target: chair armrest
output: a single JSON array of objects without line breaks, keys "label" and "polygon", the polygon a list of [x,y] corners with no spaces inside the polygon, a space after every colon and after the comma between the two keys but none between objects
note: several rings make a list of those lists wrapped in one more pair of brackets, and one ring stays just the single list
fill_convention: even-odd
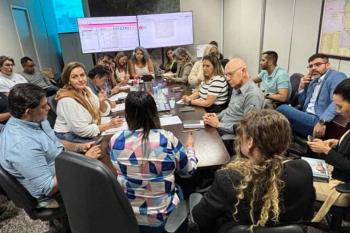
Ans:
[{"label": "chair armrest", "polygon": [[166,232],[173,233],[171,232],[176,232],[187,218],[189,210],[188,209],[187,201],[183,200],[175,207],[175,208],[171,213],[169,216],[165,225],[165,228]]},{"label": "chair armrest", "polygon": [[234,135],[232,134],[225,134],[221,136],[222,140],[234,140]]},{"label": "chair armrest", "polygon": [[339,184],[335,187],[338,192],[343,193],[350,193],[350,183],[341,183],[343,184]]}]

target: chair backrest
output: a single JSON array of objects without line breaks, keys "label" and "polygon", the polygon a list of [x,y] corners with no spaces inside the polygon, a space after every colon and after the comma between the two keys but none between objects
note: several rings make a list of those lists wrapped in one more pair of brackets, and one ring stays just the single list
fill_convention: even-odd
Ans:
[{"label": "chair backrest", "polygon": [[36,199],[17,181],[15,177],[14,177],[6,171],[0,166],[0,184],[2,188],[6,193],[8,197],[12,200],[17,207],[22,208],[26,211],[29,216],[32,217],[33,212],[36,208],[37,204],[38,204]]},{"label": "chair backrest", "polygon": [[296,94],[297,94],[301,78],[303,77],[303,75],[299,73],[295,73],[290,76],[291,88],[292,88],[290,98],[290,102],[292,106],[296,106],[298,103],[298,99],[296,98]]},{"label": "chair backrest", "polygon": [[138,232],[138,225],[135,216],[127,198],[122,188],[119,184],[116,177],[104,164],[97,160],[78,154],[70,152],[63,152],[55,160],[56,173],[58,181],[58,186],[64,202],[71,229],[73,233],[93,233],[97,232],[102,233],[134,233]]},{"label": "chair backrest", "polygon": [[48,103],[50,107],[50,109],[48,113],[47,119],[49,122],[51,127],[54,128],[55,123],[57,116],[56,110],[57,106],[57,101],[55,100],[55,96],[49,96],[51,97],[47,97]]},{"label": "chair backrest", "polygon": [[[262,227],[254,228],[254,233],[282,233],[280,232],[287,233],[302,233],[304,232],[302,227],[298,225],[286,225],[286,226],[266,227]],[[237,225],[230,228],[230,229],[224,232],[220,231],[218,232],[223,233],[249,233],[251,232],[249,228],[249,226],[239,225]]]}]

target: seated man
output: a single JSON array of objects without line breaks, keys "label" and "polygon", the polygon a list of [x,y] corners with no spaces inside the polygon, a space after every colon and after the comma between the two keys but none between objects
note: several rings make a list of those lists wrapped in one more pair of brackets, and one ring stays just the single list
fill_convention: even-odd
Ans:
[{"label": "seated man", "polygon": [[87,151],[86,155],[90,157],[97,158],[101,152],[99,146],[92,146],[92,143],[78,144],[58,140],[46,119],[50,107],[48,105],[45,90],[34,84],[27,83],[25,84],[19,84],[13,87],[9,94],[8,103],[9,109],[12,116],[7,123],[0,135],[0,164],[3,168],[17,179],[29,192],[33,197],[38,198],[39,204],[43,204],[42,199],[52,196],[58,191],[57,180],[55,173],[55,158],[66,148],[67,150],[83,152]]},{"label": "seated man", "polygon": [[276,110],[280,112],[286,116],[290,122],[295,133],[305,138],[309,135],[313,135],[314,137],[321,138],[325,135],[326,127],[327,122],[331,122],[336,115],[336,107],[332,100],[333,92],[335,88],[342,80],[346,79],[346,74],[331,69],[331,65],[327,56],[323,54],[313,54],[308,60],[309,73],[303,76],[300,82],[299,89],[297,95],[299,104],[303,108],[300,110],[285,104],[278,107]]},{"label": "seated man", "polygon": [[55,95],[58,89],[56,86],[52,85],[48,79],[41,73],[35,70],[35,65],[32,59],[28,57],[24,57],[20,60],[23,68],[23,72],[21,73],[26,79],[29,83],[32,83],[37,85],[46,90],[47,94],[47,96],[50,96]]},{"label": "seated man", "polygon": [[19,74],[13,72],[13,68],[15,64],[13,59],[9,57],[5,56],[0,56],[0,92],[4,93],[6,96],[9,93],[11,88],[15,85],[19,83],[27,83],[27,81],[24,77]]},{"label": "seated man", "polygon": [[233,89],[230,101],[228,107],[219,114],[217,115],[214,113],[206,113],[203,118],[205,123],[213,127],[218,128],[220,134],[234,134],[234,128],[238,125],[245,113],[246,113],[254,109],[262,109],[264,104],[264,99],[262,93],[255,83],[250,79],[247,69],[246,63],[242,59],[238,58],[233,58],[235,59],[230,60],[225,67],[225,72],[226,78],[229,84]]},{"label": "seated man", "polygon": [[273,107],[274,106],[279,105],[277,104],[288,102],[291,91],[291,85],[287,71],[281,67],[277,66],[278,54],[274,51],[267,51],[262,53],[260,61],[260,66],[262,70],[259,74],[257,78],[255,78],[253,82],[260,83],[260,87],[264,94],[267,103],[271,103]]},{"label": "seated man", "polygon": [[[108,87],[108,79],[111,74],[110,70],[106,67],[102,65],[98,65],[89,71],[88,75],[89,79],[88,81],[88,85],[96,96],[98,96],[99,92],[103,91],[107,91]],[[109,92],[108,95],[113,95],[119,92],[119,85],[115,85]]]}]

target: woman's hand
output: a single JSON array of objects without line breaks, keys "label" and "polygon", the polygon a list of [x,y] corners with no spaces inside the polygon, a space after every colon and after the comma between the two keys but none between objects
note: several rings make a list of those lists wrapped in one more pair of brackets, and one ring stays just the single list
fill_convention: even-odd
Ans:
[{"label": "woman's hand", "polygon": [[95,158],[96,159],[100,157],[101,155],[101,149],[100,145],[94,145],[96,146],[92,146],[85,154],[87,156],[91,158]]},{"label": "woman's hand", "polygon": [[108,97],[107,94],[105,90],[101,90],[98,94],[99,101],[100,103],[105,101],[105,99],[106,101]]},{"label": "woman's hand", "polygon": [[189,96],[185,95],[182,97],[183,102],[187,104],[187,102],[188,104],[191,99]]},{"label": "woman's hand", "polygon": [[307,142],[308,145],[313,152],[323,154],[328,154],[328,153],[331,149],[328,142],[320,140],[321,139],[314,139],[313,141]]},{"label": "woman's hand", "polygon": [[119,127],[123,124],[124,120],[123,118],[117,117],[116,118],[112,118],[110,122],[108,123],[110,127],[111,128],[115,128]]}]

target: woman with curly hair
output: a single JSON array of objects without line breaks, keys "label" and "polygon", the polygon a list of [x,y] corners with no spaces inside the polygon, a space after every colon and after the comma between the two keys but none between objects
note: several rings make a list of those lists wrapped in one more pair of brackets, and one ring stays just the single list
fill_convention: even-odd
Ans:
[{"label": "woman with curly hair", "polygon": [[249,225],[252,232],[256,226],[269,226],[277,223],[302,220],[312,218],[312,206],[315,199],[315,194],[311,169],[307,162],[299,159],[295,160],[288,160],[284,155],[291,141],[291,130],[288,120],[281,114],[272,110],[250,111],[242,120],[237,130],[236,147],[237,157],[224,168],[217,172],[213,183],[210,189],[204,196],[200,203],[193,208],[193,218],[203,232],[214,232],[218,227],[223,225],[228,228],[234,225]]}]

